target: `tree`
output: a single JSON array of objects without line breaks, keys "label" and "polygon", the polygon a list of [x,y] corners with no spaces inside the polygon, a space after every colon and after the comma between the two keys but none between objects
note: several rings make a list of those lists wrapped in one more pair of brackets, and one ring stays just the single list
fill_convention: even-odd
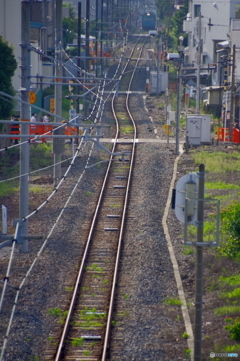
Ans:
[{"label": "tree", "polygon": [[177,38],[181,35],[183,34],[183,22],[186,18],[186,16],[188,12],[188,0],[184,0],[184,4],[183,5],[174,15],[172,19],[171,26],[172,24],[172,30],[173,36],[175,36]]},{"label": "tree", "polygon": [[63,24],[62,22],[63,30],[63,45],[65,49],[67,45],[68,44],[73,43],[73,41],[77,36],[77,31],[78,21],[76,12],[74,6],[70,3],[63,3],[63,7],[67,7],[69,10],[69,17],[67,17],[63,18]]},{"label": "tree", "polygon": [[174,11],[174,2],[170,0],[156,0],[157,14],[159,18],[159,19],[164,20],[167,16],[169,19],[172,15]]},{"label": "tree", "polygon": [[[13,52],[13,48],[9,45],[7,41],[4,41],[0,35],[0,90],[12,96],[16,95],[14,89],[12,85],[12,77],[18,65]],[[13,102],[5,99],[0,98],[0,119],[6,119],[10,117],[14,104]]]}]

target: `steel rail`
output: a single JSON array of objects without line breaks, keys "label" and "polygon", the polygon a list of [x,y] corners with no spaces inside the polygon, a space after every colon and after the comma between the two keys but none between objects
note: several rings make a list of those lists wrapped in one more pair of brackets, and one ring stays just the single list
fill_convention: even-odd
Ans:
[{"label": "steel rail", "polygon": [[[68,312],[63,329],[57,351],[54,360],[59,361],[61,358],[63,348],[65,340],[67,336],[68,330],[70,325],[70,321],[73,314],[74,308],[76,301],[76,297],[82,280],[89,251],[92,239],[93,234],[97,219],[101,206],[106,185],[108,180],[111,167],[113,160],[114,155],[110,154],[109,161],[107,168],[102,185],[98,199],[91,225],[86,243],[77,277],[74,288],[69,308]],[[119,127],[118,123],[117,118],[115,118],[116,122],[116,133],[112,149],[113,153],[117,144],[119,132]],[[131,55],[132,55],[139,40],[138,40],[132,50]],[[125,70],[129,63],[128,61],[122,71],[123,74]],[[126,199],[124,205],[125,209],[127,204]],[[101,353],[106,355],[106,350]],[[114,100],[116,96],[115,93],[113,96]],[[128,190],[129,188],[130,180],[128,183]],[[124,216],[125,218],[126,209],[124,212]],[[133,162],[131,159],[131,164]],[[114,287],[115,289],[115,282]],[[123,228],[123,226],[120,227]]]},{"label": "steel rail", "polygon": [[[129,103],[130,93],[129,93],[138,63],[142,54],[143,48],[146,38],[142,47],[132,75],[129,83],[127,96],[126,99],[126,108],[133,125],[134,129],[134,134],[132,146],[132,152],[130,161],[130,165],[128,177],[127,181],[126,192],[124,203],[123,211],[118,242],[118,248],[117,250],[115,266],[113,278],[111,295],[110,298],[106,329],[104,340],[103,351],[101,361],[105,361],[107,356],[107,351],[108,347],[111,328],[111,323],[114,303],[116,287],[117,280],[118,276],[120,256],[122,247],[123,234],[124,230],[126,214],[129,196],[129,192],[132,175],[133,166],[135,155],[135,148],[136,144],[137,132],[136,125],[129,108]],[[115,97],[114,95],[112,103],[112,108]],[[135,47],[131,53],[131,56],[135,49]],[[130,56],[128,65],[132,57]],[[116,119],[116,115],[114,111],[115,120]]]}]

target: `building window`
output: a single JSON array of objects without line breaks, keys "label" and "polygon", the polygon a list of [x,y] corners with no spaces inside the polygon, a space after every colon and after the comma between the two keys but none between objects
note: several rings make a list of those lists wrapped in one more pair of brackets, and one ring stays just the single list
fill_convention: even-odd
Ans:
[{"label": "building window", "polygon": [[208,55],[207,57],[207,55],[203,55],[202,62],[203,64],[207,64]]},{"label": "building window", "polygon": [[201,5],[194,5],[194,17],[199,17],[199,15],[201,12]]},{"label": "building window", "polygon": [[240,19],[240,4],[236,4],[235,18],[238,19]]}]

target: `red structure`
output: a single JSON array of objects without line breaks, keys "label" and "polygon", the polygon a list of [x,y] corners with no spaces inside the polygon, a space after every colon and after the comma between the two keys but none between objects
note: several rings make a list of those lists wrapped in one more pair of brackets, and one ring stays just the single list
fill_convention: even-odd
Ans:
[{"label": "red structure", "polygon": [[[218,128],[218,130],[217,137],[218,141],[230,141],[230,139],[229,128]],[[240,144],[240,133],[239,129],[235,128],[233,128],[232,131],[232,138],[231,142],[235,143]]]}]

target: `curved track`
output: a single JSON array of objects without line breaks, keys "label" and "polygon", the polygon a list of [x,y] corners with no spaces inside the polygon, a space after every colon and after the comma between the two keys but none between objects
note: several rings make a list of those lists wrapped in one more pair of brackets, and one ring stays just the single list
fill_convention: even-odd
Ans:
[{"label": "curved track", "polygon": [[[134,47],[120,77],[120,81],[125,83],[127,78],[128,86],[125,94],[117,99],[115,94],[112,101],[112,106],[117,128],[111,155],[96,207],[75,285],[71,301],[56,355],[54,360],[106,360],[112,321],[112,315],[120,254],[131,179],[135,150],[135,142],[137,133],[135,124],[129,110],[130,87],[138,61],[138,59],[134,68],[129,62],[135,51],[138,41]],[[127,134],[130,140],[120,141]],[[141,58],[142,46],[137,56]]]}]

